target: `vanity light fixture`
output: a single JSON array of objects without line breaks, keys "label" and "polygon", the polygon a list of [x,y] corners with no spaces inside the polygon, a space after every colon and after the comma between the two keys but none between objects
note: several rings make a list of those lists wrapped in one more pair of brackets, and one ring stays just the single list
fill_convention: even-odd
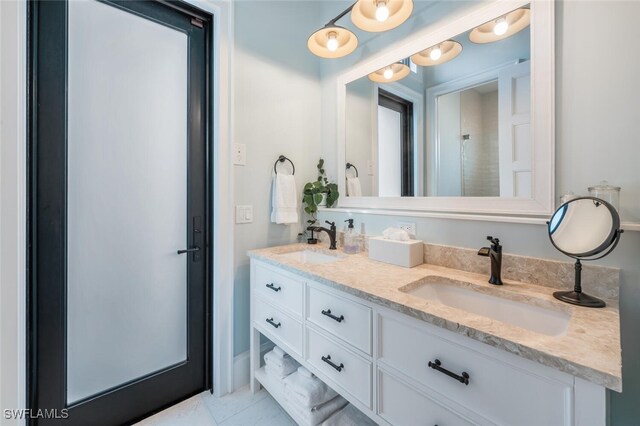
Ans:
[{"label": "vanity light fixture", "polygon": [[409,62],[406,60],[400,61],[380,69],[376,71],[369,74],[368,77],[370,80],[379,83],[389,83],[393,82],[398,81],[406,77],[411,71],[409,67],[406,62]]},{"label": "vanity light fixture", "polygon": [[336,22],[350,12],[352,21],[360,29],[371,32],[379,32],[392,29],[400,25],[408,19],[413,9],[413,0],[357,0],[356,2],[330,21],[322,28],[313,33],[309,38],[307,44],[308,48],[314,55],[324,58],[338,58],[348,55],[358,47],[358,40],[355,34],[346,28],[336,25]]},{"label": "vanity light fixture", "polygon": [[353,6],[351,17],[353,24],[364,31],[373,32],[380,32],[392,29],[404,23],[410,16],[413,10],[413,0],[358,0]]},{"label": "vanity light fixture", "polygon": [[491,21],[474,28],[469,35],[470,42],[481,44],[495,42],[509,37],[521,31],[530,25],[530,10],[527,8],[520,8],[506,14]]},{"label": "vanity light fixture", "polygon": [[411,61],[420,66],[432,66],[445,63],[455,58],[462,52],[463,48],[461,44],[453,40],[447,40],[415,54],[411,56]]},{"label": "vanity light fixture", "polygon": [[353,52],[358,47],[358,40],[355,34],[346,28],[336,25],[337,21],[350,12],[353,6],[351,6],[330,21],[322,28],[313,33],[309,38],[307,44],[309,50],[315,55],[324,58],[339,58],[347,55]]}]

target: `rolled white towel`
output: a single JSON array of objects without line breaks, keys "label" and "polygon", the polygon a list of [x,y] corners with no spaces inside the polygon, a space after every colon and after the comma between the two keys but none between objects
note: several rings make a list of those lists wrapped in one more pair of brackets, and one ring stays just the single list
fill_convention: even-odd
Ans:
[{"label": "rolled white towel", "polygon": [[274,346],[273,350],[274,354],[278,356],[279,358],[283,358],[286,356],[288,356],[288,354],[283,351],[284,350],[277,346]]},{"label": "rolled white towel", "polygon": [[323,422],[321,426],[377,426],[377,424],[351,404],[348,404],[341,410],[335,413]]},{"label": "rolled white towel", "polygon": [[338,394],[319,379],[315,377],[310,378],[304,376],[299,372],[295,372],[284,379],[285,385],[285,392],[290,400],[301,406],[311,408],[322,404],[336,397]]},{"label": "rolled white towel", "polygon": [[299,419],[303,421],[303,425],[314,426],[319,424],[346,405],[348,402],[340,395],[337,396],[318,407],[310,408],[292,404],[291,408],[295,413]]}]

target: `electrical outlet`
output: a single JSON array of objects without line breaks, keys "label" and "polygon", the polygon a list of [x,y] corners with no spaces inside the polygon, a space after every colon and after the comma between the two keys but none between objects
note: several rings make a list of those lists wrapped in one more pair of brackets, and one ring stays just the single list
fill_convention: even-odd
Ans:
[{"label": "electrical outlet", "polygon": [[416,223],[406,222],[397,222],[395,227],[405,230],[410,236],[415,237],[416,235]]},{"label": "electrical outlet", "polygon": [[234,165],[239,165],[243,166],[246,165],[246,145],[244,144],[234,144]]}]

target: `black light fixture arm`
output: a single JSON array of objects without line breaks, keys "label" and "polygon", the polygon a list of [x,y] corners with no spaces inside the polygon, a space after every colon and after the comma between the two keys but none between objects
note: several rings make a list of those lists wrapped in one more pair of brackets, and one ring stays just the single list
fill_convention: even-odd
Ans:
[{"label": "black light fixture arm", "polygon": [[325,26],[334,26],[338,20],[339,20],[351,11],[357,2],[355,3],[354,3],[338,15],[327,23]]}]

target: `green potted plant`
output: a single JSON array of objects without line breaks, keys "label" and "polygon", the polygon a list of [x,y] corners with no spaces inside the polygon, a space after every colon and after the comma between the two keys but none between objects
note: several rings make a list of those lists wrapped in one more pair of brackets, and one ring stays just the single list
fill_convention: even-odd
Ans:
[{"label": "green potted plant", "polygon": [[331,207],[337,202],[339,195],[337,184],[329,182],[325,174],[324,165],[324,161],[321,157],[317,165],[318,177],[315,181],[306,183],[303,190],[303,203],[306,204],[304,210],[311,218],[307,220],[308,226],[314,225],[317,221],[317,212],[319,206]]}]

